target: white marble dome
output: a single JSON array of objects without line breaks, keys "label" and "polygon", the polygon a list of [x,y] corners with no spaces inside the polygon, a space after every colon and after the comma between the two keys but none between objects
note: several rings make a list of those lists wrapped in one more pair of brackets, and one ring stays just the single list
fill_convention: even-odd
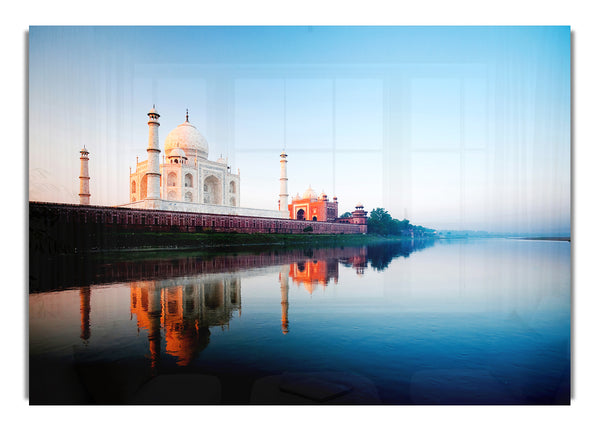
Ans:
[{"label": "white marble dome", "polygon": [[169,155],[171,155],[171,150],[178,147],[184,151],[188,159],[193,159],[196,157],[204,159],[208,158],[208,143],[202,134],[190,123],[187,120],[175,128],[168,134],[165,140],[165,152]]},{"label": "white marble dome", "polygon": [[317,199],[317,195],[315,191],[309,186],[309,187],[304,193],[302,198],[305,199]]}]

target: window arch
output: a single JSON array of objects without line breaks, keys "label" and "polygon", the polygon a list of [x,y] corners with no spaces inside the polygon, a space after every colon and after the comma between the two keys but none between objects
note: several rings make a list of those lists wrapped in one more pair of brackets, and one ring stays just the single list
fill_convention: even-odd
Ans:
[{"label": "window arch", "polygon": [[232,193],[236,193],[236,185],[235,181],[231,181],[229,185],[229,192]]},{"label": "window arch", "polygon": [[175,191],[170,191],[169,190],[167,199],[172,201],[176,200],[176,195]]},{"label": "window arch", "polygon": [[204,181],[204,203],[222,205],[222,184],[216,176],[210,174]]},{"label": "window arch", "polygon": [[136,193],[136,182],[134,181],[132,181],[131,187],[131,191],[132,193]]},{"label": "window arch", "polygon": [[231,197],[230,200],[230,206],[236,206],[236,201],[235,197]]},{"label": "window arch", "polygon": [[187,193],[186,191],[185,198],[185,202],[193,202],[193,198],[192,193],[188,191]]},{"label": "window arch", "polygon": [[185,175],[184,179],[184,183],[185,187],[193,187],[193,176],[189,173]]},{"label": "window arch", "polygon": [[172,172],[171,171],[168,175],[167,180],[167,186],[172,187],[177,185],[177,177],[176,173]]},{"label": "window arch", "polygon": [[305,220],[305,213],[304,209],[300,209],[297,211],[296,218],[298,220]]}]

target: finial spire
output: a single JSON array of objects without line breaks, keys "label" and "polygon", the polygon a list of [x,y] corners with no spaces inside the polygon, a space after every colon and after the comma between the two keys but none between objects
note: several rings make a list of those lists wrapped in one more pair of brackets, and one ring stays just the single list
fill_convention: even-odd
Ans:
[{"label": "finial spire", "polygon": [[188,110],[186,107],[186,122],[189,122],[188,117]]}]

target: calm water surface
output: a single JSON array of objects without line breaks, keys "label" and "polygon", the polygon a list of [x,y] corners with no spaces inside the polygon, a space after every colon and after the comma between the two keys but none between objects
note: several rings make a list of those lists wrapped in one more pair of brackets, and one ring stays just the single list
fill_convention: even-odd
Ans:
[{"label": "calm water surface", "polygon": [[131,259],[32,259],[29,302],[30,403],[34,404],[140,403],[247,404],[357,403],[362,404],[568,404],[570,396],[570,242],[493,239],[464,241],[406,242],[377,246],[204,254],[171,255]]}]

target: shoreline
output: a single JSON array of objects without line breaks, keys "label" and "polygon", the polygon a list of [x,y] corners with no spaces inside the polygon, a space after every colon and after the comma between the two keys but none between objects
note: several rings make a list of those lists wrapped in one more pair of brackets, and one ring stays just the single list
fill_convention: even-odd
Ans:
[{"label": "shoreline", "polygon": [[434,237],[420,237],[416,238],[402,237],[386,237],[373,234],[288,234],[264,233],[248,234],[244,233],[168,232],[113,232],[100,234],[68,239],[64,238],[60,245],[54,247],[47,243],[48,238],[38,239],[37,244],[30,244],[30,254],[53,255],[81,255],[85,254],[96,255],[104,254],[141,253],[161,252],[159,253],[205,251],[209,252],[247,250],[266,248],[276,248],[280,249],[304,247],[336,247],[368,245],[378,243],[430,239]]}]

